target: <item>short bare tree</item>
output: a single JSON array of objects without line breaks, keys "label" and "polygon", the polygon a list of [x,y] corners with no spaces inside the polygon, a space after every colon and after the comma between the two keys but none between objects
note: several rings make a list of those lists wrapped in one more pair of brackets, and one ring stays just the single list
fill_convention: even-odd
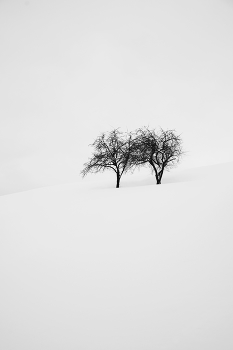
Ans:
[{"label": "short bare tree", "polygon": [[164,172],[164,170],[168,170],[173,167],[179,162],[180,158],[183,153],[182,148],[182,141],[179,134],[178,136],[174,130],[165,130],[161,129],[158,133],[153,129],[151,131],[148,127],[144,127],[137,130],[136,131],[135,141],[136,147],[131,157],[133,162],[135,166],[149,165],[154,173],[156,178],[157,184],[161,184],[162,177]]},{"label": "short bare tree", "polygon": [[81,172],[83,177],[90,173],[95,173],[102,172],[106,170],[110,169],[114,171],[116,175],[116,188],[119,188],[121,178],[124,172],[128,171],[131,167],[130,157],[134,142],[131,133],[126,133],[120,132],[117,128],[112,131],[107,133],[102,133],[94,142],[91,146],[94,147],[94,152],[91,158],[84,164],[84,168]]}]

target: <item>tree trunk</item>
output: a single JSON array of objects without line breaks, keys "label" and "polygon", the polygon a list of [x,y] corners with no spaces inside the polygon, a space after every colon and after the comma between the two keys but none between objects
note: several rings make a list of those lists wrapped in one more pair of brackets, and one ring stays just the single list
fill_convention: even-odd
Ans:
[{"label": "tree trunk", "polygon": [[119,188],[120,186],[120,175],[121,174],[117,173],[117,179],[116,188]]},{"label": "tree trunk", "polygon": [[164,168],[162,168],[159,172],[156,168],[156,167],[153,162],[150,162],[151,166],[152,166],[155,173],[156,180],[157,184],[161,184],[161,182],[163,174]]},{"label": "tree trunk", "polygon": [[160,172],[159,171],[156,175],[156,178],[157,184],[161,184],[161,179],[162,177]]},{"label": "tree trunk", "polygon": [[161,182],[163,174],[164,168],[161,168],[163,169],[159,172],[158,173],[156,177],[157,181],[157,184],[161,184]]}]

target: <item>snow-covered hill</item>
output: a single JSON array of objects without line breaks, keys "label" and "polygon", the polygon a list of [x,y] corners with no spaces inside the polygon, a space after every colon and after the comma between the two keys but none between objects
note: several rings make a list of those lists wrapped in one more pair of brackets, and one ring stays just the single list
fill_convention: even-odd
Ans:
[{"label": "snow-covered hill", "polygon": [[164,183],[158,187],[152,177],[129,177],[124,180],[120,189],[114,189],[114,177],[106,183],[85,181],[78,183],[38,189],[0,197],[1,229],[0,260],[1,286],[0,291],[1,327],[0,348],[6,350],[197,350],[233,350],[232,328],[233,322],[233,253],[233,225],[232,221],[233,203],[233,163],[229,163],[181,171],[176,170],[164,176]]}]

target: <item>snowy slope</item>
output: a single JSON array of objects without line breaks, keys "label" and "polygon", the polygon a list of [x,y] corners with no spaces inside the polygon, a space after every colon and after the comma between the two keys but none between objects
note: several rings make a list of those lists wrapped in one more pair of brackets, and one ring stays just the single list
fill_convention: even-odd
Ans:
[{"label": "snowy slope", "polygon": [[151,350],[233,350],[232,328],[233,322],[233,253],[233,225],[232,221],[233,203],[233,163],[180,171],[176,170],[164,176],[164,184],[157,186],[152,176],[125,178],[120,189],[114,189],[114,179],[110,178],[106,186],[96,178],[96,182],[85,181],[81,184],[72,184],[39,189],[0,197],[0,240],[0,263],[1,285],[0,293],[1,325],[0,348],[6,350]]}]

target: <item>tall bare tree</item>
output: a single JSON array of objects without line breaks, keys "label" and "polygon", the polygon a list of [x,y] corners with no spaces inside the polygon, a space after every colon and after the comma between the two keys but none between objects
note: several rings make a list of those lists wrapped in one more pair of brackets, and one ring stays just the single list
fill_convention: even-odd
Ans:
[{"label": "tall bare tree", "polygon": [[94,142],[91,146],[94,147],[94,152],[91,158],[84,164],[84,168],[81,172],[83,177],[90,173],[95,173],[102,172],[106,170],[110,169],[114,171],[116,175],[116,188],[119,188],[121,178],[124,172],[128,171],[131,166],[130,157],[132,150],[134,142],[131,133],[126,133],[120,132],[117,128],[112,131],[107,133],[102,133]]},{"label": "tall bare tree", "polygon": [[152,169],[154,173],[156,178],[157,184],[161,184],[162,177],[164,172],[164,170],[168,170],[173,167],[179,162],[180,158],[183,153],[182,148],[182,141],[179,134],[178,136],[174,130],[165,130],[161,129],[158,133],[153,129],[151,131],[148,127],[144,127],[137,130],[135,140],[136,147],[132,155],[132,160],[135,166],[149,165]]}]

